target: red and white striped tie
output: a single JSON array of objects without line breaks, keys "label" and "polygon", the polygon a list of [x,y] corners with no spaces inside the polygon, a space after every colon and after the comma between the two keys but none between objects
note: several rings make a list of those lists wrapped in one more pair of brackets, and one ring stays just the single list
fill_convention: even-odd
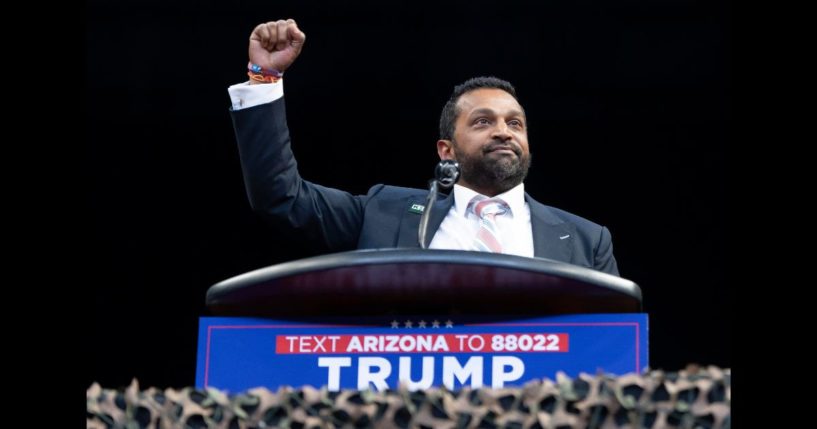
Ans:
[{"label": "red and white striped tie", "polygon": [[480,220],[480,226],[474,241],[476,250],[488,252],[502,253],[502,246],[498,233],[499,231],[496,222],[496,216],[500,216],[511,210],[506,202],[498,198],[492,198],[488,199],[480,195],[476,195],[469,204],[469,208],[475,213]]}]

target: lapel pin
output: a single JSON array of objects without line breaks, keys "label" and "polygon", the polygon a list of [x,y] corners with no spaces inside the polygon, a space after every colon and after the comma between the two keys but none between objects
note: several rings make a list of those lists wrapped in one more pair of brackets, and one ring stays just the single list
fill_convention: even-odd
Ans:
[{"label": "lapel pin", "polygon": [[420,204],[412,204],[410,208],[409,207],[409,211],[413,213],[422,214],[425,208],[425,206]]}]

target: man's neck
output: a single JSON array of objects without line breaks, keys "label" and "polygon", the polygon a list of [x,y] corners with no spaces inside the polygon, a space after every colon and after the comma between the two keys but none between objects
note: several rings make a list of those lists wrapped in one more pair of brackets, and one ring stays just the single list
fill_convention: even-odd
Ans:
[{"label": "man's neck", "polygon": [[513,187],[506,189],[501,189],[494,187],[481,187],[475,186],[461,179],[458,184],[482,195],[484,195],[490,198],[512,189]]}]

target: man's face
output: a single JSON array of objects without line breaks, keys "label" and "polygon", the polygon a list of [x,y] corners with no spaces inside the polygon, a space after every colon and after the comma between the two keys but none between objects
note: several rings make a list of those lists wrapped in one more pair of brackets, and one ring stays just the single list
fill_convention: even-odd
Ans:
[{"label": "man's face", "polygon": [[515,98],[503,90],[490,88],[484,88],[464,93],[457,102],[458,112],[453,141],[446,145],[445,140],[438,141],[438,151],[442,159],[454,159],[460,163],[462,184],[481,193],[490,193],[494,195],[507,191],[523,181],[530,165],[530,155],[527,137],[527,125],[524,111]]}]

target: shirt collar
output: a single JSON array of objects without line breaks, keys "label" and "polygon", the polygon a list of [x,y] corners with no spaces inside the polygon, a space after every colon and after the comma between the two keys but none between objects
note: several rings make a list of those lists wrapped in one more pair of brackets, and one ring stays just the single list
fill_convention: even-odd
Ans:
[{"label": "shirt collar", "polygon": [[[495,196],[495,198],[500,198],[506,202],[510,208],[512,216],[519,216],[523,211],[525,206],[524,191],[524,183],[520,183],[519,185],[501,194]],[[454,184],[454,206],[457,213],[464,217],[468,216],[466,212],[469,203],[475,196],[481,194],[458,184]]]}]

